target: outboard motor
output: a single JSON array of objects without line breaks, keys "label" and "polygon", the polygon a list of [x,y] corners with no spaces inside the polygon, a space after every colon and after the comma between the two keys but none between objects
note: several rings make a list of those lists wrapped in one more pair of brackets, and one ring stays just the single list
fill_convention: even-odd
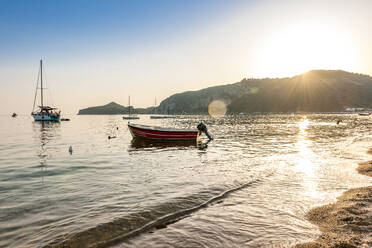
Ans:
[{"label": "outboard motor", "polygon": [[213,140],[213,138],[208,132],[206,125],[204,123],[200,122],[197,127],[197,128],[201,134],[201,132],[205,133],[205,134],[208,138],[209,140]]}]

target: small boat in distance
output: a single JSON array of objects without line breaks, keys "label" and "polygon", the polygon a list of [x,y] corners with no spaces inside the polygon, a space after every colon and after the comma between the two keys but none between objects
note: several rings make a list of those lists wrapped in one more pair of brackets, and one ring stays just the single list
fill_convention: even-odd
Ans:
[{"label": "small boat in distance", "polygon": [[[151,114],[150,119],[173,119],[178,117],[174,115],[169,115],[169,107],[167,102],[168,109],[167,114],[168,115],[152,115]],[[155,111],[156,109],[156,107],[155,108],[154,106],[154,112],[157,112]],[[156,97],[155,99],[155,105],[156,106]]]},{"label": "small boat in distance", "polygon": [[371,112],[367,112],[363,113],[359,113],[360,116],[367,116],[371,115]]},{"label": "small boat in distance", "polygon": [[149,117],[151,118],[149,119],[173,119],[178,117],[174,115],[153,115]]},{"label": "small boat in distance", "polygon": [[128,96],[128,116],[123,116],[124,121],[125,120],[129,120],[140,119],[138,116],[132,115],[131,114],[130,98],[130,96]]},{"label": "small boat in distance", "polygon": [[128,127],[131,134],[133,138],[145,139],[145,140],[168,141],[185,141],[196,142],[201,132],[204,132],[211,141],[213,139],[207,130],[206,126],[202,123],[198,124],[197,129],[187,129],[167,128],[152,126],[143,125],[135,124],[128,123]]},{"label": "small boat in distance", "polygon": [[14,113],[12,115],[13,118],[17,117],[17,115],[18,114]]},{"label": "small boat in distance", "polygon": [[44,106],[43,91],[43,75],[42,64],[42,60],[40,60],[40,84],[41,100],[40,105],[38,111],[35,111],[35,106],[37,94],[39,80],[38,79],[37,84],[34,101],[33,110],[31,114],[33,117],[35,121],[44,121],[59,122],[60,120],[60,111],[57,111],[57,108],[55,108],[48,106]]}]

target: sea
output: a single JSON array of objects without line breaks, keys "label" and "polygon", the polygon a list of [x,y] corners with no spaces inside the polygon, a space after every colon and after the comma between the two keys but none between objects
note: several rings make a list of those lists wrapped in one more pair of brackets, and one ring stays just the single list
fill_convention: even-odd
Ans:
[{"label": "sea", "polygon": [[215,140],[209,142],[205,136],[197,143],[179,143],[147,142],[132,140],[126,121],[119,115],[107,115],[95,116],[77,115],[63,116],[71,120],[59,123],[35,123],[29,115],[23,115],[13,118],[9,115],[0,115],[0,247],[220,247],[287,247],[317,238],[321,232],[306,219],[306,213],[314,207],[335,202],[344,191],[352,188],[371,185],[372,179],[355,172],[359,162],[372,159],[366,152],[372,143],[372,117],[353,114],[335,113],[331,114],[273,114],[227,115],[220,118],[214,118],[207,115],[183,115],[173,119],[151,119],[146,115],[130,122],[166,127],[195,128],[199,122],[205,123]]}]

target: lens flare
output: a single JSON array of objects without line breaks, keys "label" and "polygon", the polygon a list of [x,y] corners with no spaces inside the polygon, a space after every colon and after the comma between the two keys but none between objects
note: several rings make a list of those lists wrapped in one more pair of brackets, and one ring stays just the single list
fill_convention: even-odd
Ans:
[{"label": "lens flare", "polygon": [[219,118],[223,117],[226,113],[227,110],[226,105],[223,101],[219,100],[215,100],[211,102],[210,103],[208,107],[208,111],[209,115],[213,117],[214,118]]}]

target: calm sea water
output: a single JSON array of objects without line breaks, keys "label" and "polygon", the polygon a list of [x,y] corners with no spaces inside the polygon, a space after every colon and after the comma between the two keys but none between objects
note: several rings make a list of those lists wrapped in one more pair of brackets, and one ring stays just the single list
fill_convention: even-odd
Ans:
[{"label": "calm sea water", "polygon": [[[161,120],[151,120],[147,115],[134,122],[172,127],[194,128],[201,119],[206,123],[215,140],[206,145],[153,143],[149,144],[133,142],[124,120],[119,116],[71,116],[71,122],[42,124],[33,122],[30,116],[0,116],[0,247],[41,247],[62,242],[71,246],[81,246],[153,247],[281,247],[316,238],[319,233],[316,227],[307,222],[304,215],[312,207],[332,202],[345,190],[370,184],[372,180],[355,172],[357,162],[372,158],[365,153],[372,143],[372,118],[355,115],[337,114],[311,114],[307,115],[250,115],[228,116],[216,120],[206,116],[183,116],[177,119]],[[67,151],[70,145],[74,148],[72,155]],[[336,124],[337,119],[342,119],[340,125]],[[113,140],[107,136],[117,136]]]}]

